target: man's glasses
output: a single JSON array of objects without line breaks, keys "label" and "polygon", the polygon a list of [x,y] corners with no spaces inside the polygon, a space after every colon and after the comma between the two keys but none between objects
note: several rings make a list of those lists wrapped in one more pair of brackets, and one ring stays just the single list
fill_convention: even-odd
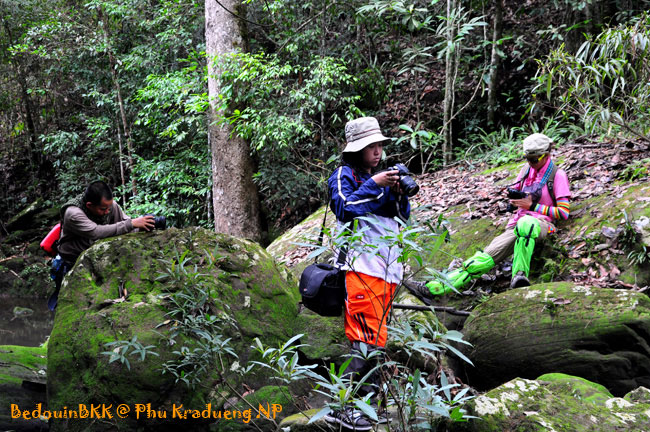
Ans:
[{"label": "man's glasses", "polygon": [[545,156],[545,154],[540,155],[542,156],[527,156],[525,157],[527,161],[531,164],[535,164],[541,161]]}]

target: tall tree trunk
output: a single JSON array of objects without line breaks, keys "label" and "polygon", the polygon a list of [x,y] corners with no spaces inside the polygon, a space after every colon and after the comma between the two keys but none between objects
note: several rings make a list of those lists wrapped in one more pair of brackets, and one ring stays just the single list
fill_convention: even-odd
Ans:
[{"label": "tall tree trunk", "polygon": [[252,180],[254,169],[248,142],[232,134],[232,128],[228,122],[217,122],[227,114],[220,109],[218,98],[221,87],[220,79],[222,72],[219,67],[219,56],[245,50],[243,22],[234,13],[241,15],[243,7],[238,0],[205,0],[205,19],[206,50],[208,57],[208,86],[210,103],[208,132],[212,155],[213,201],[214,218],[216,231],[257,241],[261,240],[261,225],[259,200],[256,187]]},{"label": "tall tree trunk", "polygon": [[[133,156],[133,145],[124,107],[124,105],[121,93],[121,89],[115,68],[116,65],[114,57],[109,53],[112,75],[117,95],[120,112],[120,117],[122,121],[123,132],[127,146],[127,151],[129,163],[129,171],[131,179],[131,187],[133,196],[137,196],[137,192],[135,176],[133,172],[134,165]],[[120,159],[122,151],[120,147]],[[120,146],[121,148],[121,141]]]},{"label": "tall tree trunk", "polygon": [[[453,104],[453,91],[454,69],[453,65],[454,59],[454,53],[448,48],[446,53],[445,70],[445,84],[444,107],[443,142],[443,166],[449,164],[451,160],[452,144],[452,128],[451,124]],[[455,4],[454,0],[447,0],[447,42],[453,42],[453,23],[451,19],[452,12],[455,8]]]},{"label": "tall tree trunk", "polygon": [[41,162],[40,152],[37,146],[37,140],[38,132],[36,127],[36,123],[33,116],[34,110],[32,102],[28,92],[28,85],[22,70],[18,67],[16,67],[16,77],[20,86],[23,105],[25,116],[25,120],[29,136],[30,161],[32,164],[32,172],[39,170]]},{"label": "tall tree trunk", "polygon": [[500,61],[500,56],[498,52],[497,43],[501,39],[502,31],[503,0],[495,0],[494,3],[495,11],[494,15],[493,28],[492,47],[490,68],[488,94],[488,125],[493,126],[495,122],[496,101],[498,73],[498,69]]}]

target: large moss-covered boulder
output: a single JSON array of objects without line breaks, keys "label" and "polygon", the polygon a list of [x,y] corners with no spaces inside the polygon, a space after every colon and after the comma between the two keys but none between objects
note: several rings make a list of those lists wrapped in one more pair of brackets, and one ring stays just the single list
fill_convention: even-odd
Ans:
[{"label": "large moss-covered boulder", "polygon": [[0,430],[26,431],[43,430],[47,429],[47,422],[39,417],[38,408],[42,412],[47,411],[46,392],[46,347],[30,347],[3,345],[0,349]]},{"label": "large moss-covered boulder", "polygon": [[603,289],[576,285],[569,283],[550,283],[512,290],[493,297],[475,309],[465,325],[464,336],[473,346],[465,351],[475,366],[467,369],[471,384],[480,389],[493,388],[516,377],[533,378],[547,372],[561,372],[582,377],[604,385],[615,395],[620,396],[640,386],[650,387],[650,299],[644,294],[628,290]]},{"label": "large moss-covered boulder", "polygon": [[[173,407],[182,404],[184,408],[204,409],[207,402],[216,410],[236,391],[243,395],[243,385],[255,389],[268,382],[267,372],[239,374],[245,363],[257,354],[251,347],[256,336],[266,345],[277,346],[297,333],[305,332],[305,321],[298,317],[298,295],[293,278],[257,244],[198,228],[147,233],[135,233],[100,241],[84,252],[63,282],[48,352],[48,394],[50,409],[56,410],[80,404],[126,405],[133,410],[136,404],[150,403],[152,409],[168,411],[168,418],[163,420],[137,420],[134,413],[123,419],[93,423],[93,430],[135,430],[138,425],[173,430],[183,427],[198,430],[211,421],[173,418]],[[52,423],[52,430],[86,430],[92,420],[58,420]],[[158,356],[146,352],[143,361],[129,349],[125,355],[118,349],[128,342],[135,348],[152,346],[145,351],[155,351]],[[220,346],[231,348],[238,355],[236,359]],[[194,383],[193,387],[185,386],[184,379]],[[116,341],[126,341],[116,345],[106,345]],[[191,371],[203,368],[195,376]]]},{"label": "large moss-covered boulder", "polygon": [[614,397],[602,386],[581,378],[562,374],[546,374],[535,380],[516,378],[470,401],[467,406],[469,413],[480,418],[464,423],[451,424],[447,430],[454,431],[489,432],[514,431],[563,431],[580,432],[643,431],[650,430],[650,390],[642,386],[630,392],[623,398]]},{"label": "large moss-covered boulder", "polygon": [[[612,193],[606,193],[572,204],[572,215],[568,222],[563,225],[559,243],[567,252],[558,266],[559,273],[596,273],[603,277],[602,267],[611,273],[612,269],[617,269],[621,274],[615,274],[615,279],[628,284],[642,287],[650,284],[650,267],[647,262],[631,260],[627,255],[632,251],[639,252],[643,246],[644,236],[647,231],[646,221],[650,216],[650,203],[647,199],[650,194],[650,181],[624,184]],[[624,241],[625,231],[635,227],[638,234],[638,241]]]},{"label": "large moss-covered boulder", "polygon": [[[303,270],[311,262],[307,259],[311,251],[306,245],[316,245],[322,225],[326,207],[323,206],[304,220],[277,238],[267,247],[267,251],[277,260],[286,265],[295,276],[299,278]],[[329,230],[336,230],[336,216],[329,211],[326,220],[326,225]],[[326,253],[318,258],[320,262],[332,255]]]}]

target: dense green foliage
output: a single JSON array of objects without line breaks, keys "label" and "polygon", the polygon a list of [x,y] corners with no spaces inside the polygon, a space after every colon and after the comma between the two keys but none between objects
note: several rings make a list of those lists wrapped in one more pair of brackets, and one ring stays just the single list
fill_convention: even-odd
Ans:
[{"label": "dense green foliage", "polygon": [[[116,189],[127,209],[135,213],[163,212],[178,224],[209,224],[205,199],[209,184],[209,165],[204,108],[193,95],[204,94],[204,62],[199,54],[203,49],[203,2],[192,2],[127,0],[120,2],[19,2],[3,1],[0,6],[5,17],[2,38],[3,65],[11,79],[3,95],[9,105],[4,113],[14,131],[7,135],[2,134],[3,155],[9,164],[29,164],[31,177],[21,187],[27,186],[29,197],[50,191],[52,200],[57,204],[81,191],[88,182],[99,178],[117,186],[121,184],[120,164],[125,165],[125,185]],[[18,198],[21,191],[8,186],[5,194]],[[32,152],[25,160],[24,146],[28,141]],[[6,211],[12,211],[17,205],[8,200]],[[131,181],[135,182],[136,194],[131,190]]]},{"label": "dense green foliage", "polygon": [[540,61],[540,70],[537,78],[538,84],[535,89],[538,99],[548,103],[568,117],[574,114],[590,132],[607,129],[612,126],[625,130],[644,138],[650,136],[648,121],[650,117],[650,89],[648,85],[650,78],[650,18],[645,14],[615,28],[608,28],[598,35],[589,37],[581,46],[576,53],[569,52],[564,45],[552,51],[544,61]]},{"label": "dense green foliage", "polygon": [[[494,41],[491,28],[496,6],[494,2],[456,0],[449,4],[438,0],[322,2],[246,1],[241,11],[247,21],[248,52],[217,60],[224,66],[224,90],[219,100],[236,132],[250,142],[257,169],[255,176],[268,225],[283,228],[304,217],[325,199],[324,181],[336,164],[346,119],[360,115],[377,115],[386,134],[397,138],[387,149],[388,163],[406,162],[414,172],[440,167],[445,85],[445,60],[451,59],[454,92],[451,124],[454,158],[460,159],[487,152],[494,161],[510,160],[517,156],[516,141],[532,130],[550,130],[564,140],[578,134],[607,132],[610,128],[647,137],[648,18],[642,14],[650,2],[557,0],[552,2],[504,2],[502,36]],[[207,93],[203,3],[192,0],[1,1],[0,54],[0,164],[3,176],[0,189],[0,220],[8,218],[29,201],[41,195],[58,205],[79,192],[87,182],[101,177],[113,185],[128,214],[164,213],[172,224],[212,226],[210,149],[207,139]],[[486,121],[491,45],[496,44],[499,59],[495,125]]]}]

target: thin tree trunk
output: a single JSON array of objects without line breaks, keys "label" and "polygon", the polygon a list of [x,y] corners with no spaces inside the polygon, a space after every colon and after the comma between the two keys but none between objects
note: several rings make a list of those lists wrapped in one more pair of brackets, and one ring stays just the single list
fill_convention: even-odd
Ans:
[{"label": "thin tree trunk", "polygon": [[498,69],[500,61],[497,44],[501,38],[502,32],[502,28],[503,0],[495,0],[494,2],[495,12],[493,24],[492,50],[491,55],[488,94],[488,125],[493,126],[495,123],[496,97],[498,88],[497,84],[498,76]]},{"label": "thin tree trunk", "polygon": [[[414,86],[416,114],[416,128],[419,128],[420,122],[420,99],[421,93],[419,85],[419,73],[417,72],[413,75],[414,77],[415,86]],[[422,139],[420,136],[417,141],[419,146],[420,160],[420,166],[423,173],[426,172],[426,165],[424,159],[424,150],[422,146]]]},{"label": "thin tree trunk", "polygon": [[[14,66],[14,71],[16,80],[19,84],[25,117],[25,121],[29,135],[29,159],[32,166],[30,171],[33,176],[36,171],[40,171],[42,161],[40,156],[40,152],[37,147],[37,142],[38,132],[37,123],[33,115],[34,111],[32,101],[28,92],[28,84],[22,69],[20,59],[16,62],[8,62]],[[2,19],[2,23],[7,35],[9,45],[13,45],[14,41],[13,35],[6,19]]]},{"label": "thin tree trunk", "polygon": [[137,192],[135,176],[133,172],[134,163],[133,158],[133,145],[127,120],[118,77],[116,71],[117,67],[117,63],[110,47],[109,38],[108,18],[100,9],[99,16],[103,23],[104,31],[104,39],[107,51],[111,73],[117,96],[124,137],[127,145],[127,150],[129,166],[129,171],[131,182],[132,195],[136,196]]},{"label": "thin tree trunk", "polygon": [[322,73],[323,60],[325,52],[325,46],[326,28],[325,23],[326,13],[325,15],[326,8],[326,4],[325,0],[322,0],[321,30],[320,44],[319,49],[319,55],[321,63],[320,85],[321,89],[321,100],[320,123],[320,144],[321,160],[327,160],[327,150],[325,144],[325,93],[325,88],[323,82],[323,71]]},{"label": "thin tree trunk", "polygon": [[[210,192],[211,187],[209,187],[206,193],[206,202],[207,220],[215,220],[213,219],[212,208],[212,201],[211,190]],[[211,156],[211,145],[210,134],[207,134],[207,141],[208,151]],[[210,185],[211,186],[212,178],[209,178],[208,182],[209,181],[208,185]]]},{"label": "thin tree trunk", "polygon": [[134,163],[133,158],[133,147],[123,102],[118,78],[115,69],[115,61],[111,53],[109,54],[112,76],[117,94],[121,118],[122,122],[123,132],[127,146],[127,150],[129,166],[129,172],[131,180],[131,186],[133,197],[137,194],[136,182],[134,173],[133,172]]},{"label": "thin tree trunk", "polygon": [[[116,124],[117,128],[117,136],[119,152],[118,156],[119,158],[120,173],[121,177],[121,183],[124,191],[125,185],[125,176],[123,158],[123,147],[119,124],[119,119]],[[125,207],[125,195],[123,192],[122,197],[122,206]]]},{"label": "thin tree trunk", "polygon": [[[452,127],[451,123],[453,94],[453,52],[447,48],[445,66],[445,87],[444,104],[443,147],[443,166],[449,164],[451,160],[452,144]],[[453,41],[453,24],[450,19],[452,11],[456,7],[452,0],[447,0],[447,41]]]},{"label": "thin tree trunk", "polygon": [[23,103],[23,107],[25,112],[25,120],[29,136],[30,160],[33,166],[31,172],[34,173],[39,170],[41,161],[40,154],[37,147],[37,130],[33,115],[33,107],[31,99],[27,91],[27,83],[21,70],[17,68],[16,76],[20,86]]},{"label": "thin tree trunk", "polygon": [[227,114],[219,105],[218,96],[221,92],[221,78],[222,72],[219,67],[219,57],[246,49],[243,34],[245,34],[242,21],[229,12],[242,16],[243,7],[238,0],[222,0],[218,3],[213,0],[205,0],[205,23],[206,48],[208,59],[208,86],[210,102],[208,135],[210,135],[213,185],[213,206],[215,226],[216,231],[258,241],[262,238],[259,200],[256,187],[252,180],[254,171],[254,167],[248,143],[234,134],[232,127],[227,121],[222,121]]}]

